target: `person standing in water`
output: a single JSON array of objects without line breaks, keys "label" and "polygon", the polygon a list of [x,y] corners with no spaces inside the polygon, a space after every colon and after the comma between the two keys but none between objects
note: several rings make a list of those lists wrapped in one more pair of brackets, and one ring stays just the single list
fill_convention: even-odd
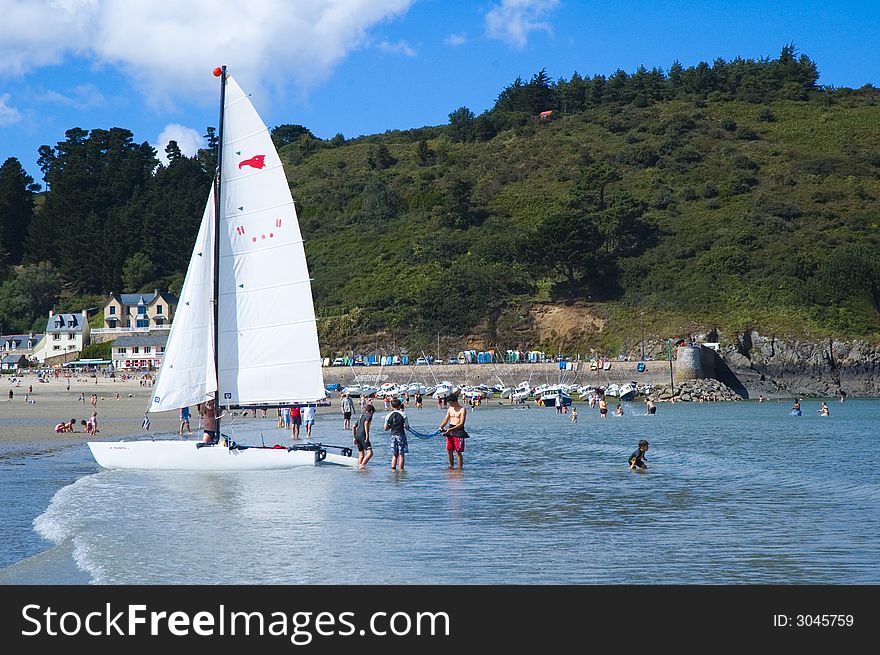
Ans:
[{"label": "person standing in water", "polygon": [[306,439],[311,439],[312,428],[315,422],[316,406],[310,404],[304,406],[302,409],[302,415],[303,425],[305,426],[306,434]]},{"label": "person standing in water", "polygon": [[825,417],[830,416],[830,411],[825,401],[822,401],[821,407],[819,411],[820,415],[821,416]]},{"label": "person standing in water", "polygon": [[358,452],[358,468],[364,469],[373,455],[373,450],[370,441],[370,429],[371,423],[375,410],[372,405],[367,405],[361,415],[352,428],[353,440]]},{"label": "person standing in water", "polygon": [[188,405],[180,409],[180,418],[179,435],[183,435],[184,427],[188,433],[192,432],[190,425],[190,409]]},{"label": "person standing in water", "polygon": [[343,429],[347,430],[351,429],[351,417],[354,411],[354,403],[348,394],[344,394],[341,398],[341,409],[343,416],[344,423],[343,424]]},{"label": "person standing in water", "polygon": [[300,408],[297,404],[289,408],[289,426],[291,429],[291,436],[293,440],[299,439],[302,422],[302,413]]},{"label": "person standing in water", "polygon": [[449,468],[454,468],[454,452],[457,456],[459,469],[463,469],[463,453],[465,449],[465,439],[470,437],[464,428],[467,414],[467,409],[459,404],[457,394],[453,393],[447,397],[448,411],[439,428],[446,438],[446,447],[448,458]]},{"label": "person standing in water", "polygon": [[572,423],[576,423],[577,421],[577,411],[576,407],[572,404],[571,411],[571,419],[570,419]]},{"label": "person standing in water", "polygon": [[401,409],[402,403],[398,398],[394,398],[391,402],[392,410],[385,418],[384,425],[384,431],[391,431],[392,443],[392,450],[391,469],[396,470],[399,463],[400,470],[403,471],[405,466],[405,455],[408,451],[407,439],[405,430],[409,428],[409,424],[406,415]]},{"label": "person standing in water", "polygon": [[646,401],[646,415],[656,415],[656,407],[652,400],[649,397]]},{"label": "person standing in water", "polygon": [[608,405],[604,395],[602,395],[599,400],[599,404],[600,418],[605,419],[607,418]]}]

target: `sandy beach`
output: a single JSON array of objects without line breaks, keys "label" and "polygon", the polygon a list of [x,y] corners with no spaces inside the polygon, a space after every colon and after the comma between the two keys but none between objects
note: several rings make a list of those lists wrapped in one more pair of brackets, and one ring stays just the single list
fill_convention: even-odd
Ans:
[{"label": "sandy beach", "polygon": [[[151,388],[142,386],[138,379],[121,381],[100,377],[71,378],[68,392],[66,378],[53,379],[47,383],[38,383],[36,375],[25,375],[18,378],[20,385],[4,377],[0,384],[0,458],[49,452],[61,447],[98,440],[105,440],[154,434],[175,434],[179,427],[178,411],[150,413],[150,432],[143,431],[142,424],[151,394]],[[97,411],[99,433],[93,437],[85,433],[85,427],[80,423],[91,415],[92,411]],[[342,420],[338,404],[327,407],[318,407],[317,416]],[[75,433],[55,433],[56,424],[76,418]],[[193,406],[191,422],[194,437],[198,433],[199,419]],[[281,444],[288,435],[287,431],[280,430],[271,437]],[[97,405],[94,409],[90,403],[91,394],[97,394]],[[85,404],[79,402],[81,392],[85,397]],[[13,390],[13,399],[9,399],[9,390]]]},{"label": "sandy beach", "polygon": [[[44,452],[75,443],[144,434],[142,423],[150,395],[150,388],[141,386],[138,380],[117,381],[113,379],[84,377],[70,379],[70,391],[65,378],[53,379],[47,383],[38,383],[36,375],[19,376],[20,386],[3,377],[0,392],[0,456]],[[151,421],[150,432],[157,433],[176,432],[179,424],[177,412],[150,414]],[[93,411],[97,411],[99,433],[94,437],[87,435],[81,421],[89,417]],[[77,424],[74,433],[54,433],[55,424],[75,418]],[[98,394],[97,406],[93,408],[90,403],[91,394]],[[85,394],[85,404],[80,402],[80,393]],[[9,399],[9,390],[13,390],[13,398]]]}]

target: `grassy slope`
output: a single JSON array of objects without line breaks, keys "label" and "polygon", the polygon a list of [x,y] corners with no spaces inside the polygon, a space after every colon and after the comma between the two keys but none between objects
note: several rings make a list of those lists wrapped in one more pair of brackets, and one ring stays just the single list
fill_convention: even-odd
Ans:
[{"label": "grassy slope", "polygon": [[[859,305],[831,310],[814,306],[803,295],[804,278],[835,248],[854,242],[880,246],[880,168],[872,153],[880,153],[880,107],[857,100],[832,104],[780,101],[769,106],[775,120],[759,120],[766,107],[737,102],[668,102],[644,108],[603,109],[506,131],[486,143],[450,143],[435,130],[428,144],[438,160],[431,166],[418,166],[416,135],[398,132],[352,141],[301,158],[295,146],[281,149],[302,220],[319,315],[337,315],[361,306],[371,331],[390,324],[405,339],[407,302],[431,290],[430,280],[461,251],[489,241],[504,246],[560,206],[574,184],[583,155],[615,163],[624,178],[611,186],[626,190],[647,203],[661,234],[658,244],[623,266],[622,288],[607,305],[610,312],[607,334],[594,336],[598,344],[638,331],[636,313],[646,309],[646,326],[656,334],[678,334],[713,325],[729,330],[754,327],[766,332],[798,334],[877,335],[879,323],[875,308]],[[444,187],[455,176],[473,183],[472,203],[489,211],[482,225],[452,235],[438,227],[431,209],[442,203]],[[379,219],[363,215],[365,185],[380,180],[396,197],[396,209]],[[367,167],[368,152],[383,142],[398,162],[384,171]],[[553,280],[537,281],[533,294],[517,300],[551,300]],[[345,342],[343,329],[330,340]]]}]

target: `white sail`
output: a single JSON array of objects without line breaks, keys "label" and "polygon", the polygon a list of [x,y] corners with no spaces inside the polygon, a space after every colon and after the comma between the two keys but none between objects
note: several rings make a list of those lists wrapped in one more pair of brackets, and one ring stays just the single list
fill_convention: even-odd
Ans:
[{"label": "white sail", "polygon": [[153,388],[152,399],[147,411],[156,412],[177,409],[201,403],[213,395],[216,390],[216,376],[213,358],[213,305],[211,300],[213,291],[213,239],[214,193],[210,192],[181,293],[178,306],[167,341],[159,376]]},{"label": "white sail", "polygon": [[[174,410],[217,397],[220,406],[307,402],[325,398],[310,281],[299,226],[282,165],[267,130],[248,99],[231,77],[226,75],[221,141],[223,145],[219,212],[215,212],[214,191],[209,196],[148,411]],[[100,466],[117,469],[178,470],[265,470],[329,464],[353,467],[358,465],[350,447],[306,442],[289,447],[239,444],[229,437],[210,442],[174,439],[87,443]],[[218,312],[215,345],[214,307]],[[215,263],[219,271],[215,298]]]},{"label": "white sail", "polygon": [[325,397],[311,287],[302,238],[284,170],[267,128],[244,93],[232,77],[227,76],[221,185],[219,312],[218,357],[220,373],[220,405],[314,401]]}]

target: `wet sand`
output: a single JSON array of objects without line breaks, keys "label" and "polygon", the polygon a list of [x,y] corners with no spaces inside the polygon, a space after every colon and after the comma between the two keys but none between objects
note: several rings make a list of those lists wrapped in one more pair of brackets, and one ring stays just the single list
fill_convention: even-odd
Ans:
[{"label": "wet sand", "polygon": [[[0,379],[0,454],[4,456],[52,451],[59,447],[88,441],[145,434],[142,428],[143,417],[149,402],[151,388],[140,385],[138,380],[116,381],[102,377],[71,379],[69,392],[66,379],[53,379],[47,383],[39,383],[35,375],[25,375],[20,378],[20,386],[11,383],[7,375]],[[150,432],[177,432],[179,424],[177,411],[150,414],[151,423]],[[99,433],[93,437],[87,434],[81,421],[89,417],[93,411],[97,411]],[[54,433],[55,424],[75,418],[77,423],[74,433]],[[91,394],[98,394],[97,407],[91,407],[90,398]],[[79,402],[80,392],[85,393],[85,404]],[[9,390],[13,390],[13,398],[9,399]]]}]

